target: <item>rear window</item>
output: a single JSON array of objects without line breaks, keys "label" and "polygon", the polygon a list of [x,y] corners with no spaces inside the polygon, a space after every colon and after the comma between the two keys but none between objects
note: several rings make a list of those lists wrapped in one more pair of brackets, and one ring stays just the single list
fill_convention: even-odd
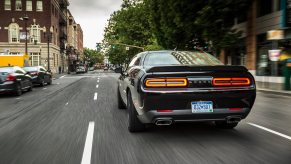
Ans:
[{"label": "rear window", "polygon": [[0,68],[0,74],[2,74],[13,73],[13,68]]},{"label": "rear window", "polygon": [[145,60],[144,65],[150,66],[169,65],[197,65],[202,66],[223,65],[218,59],[211,55],[207,53],[203,52],[197,52],[180,51],[176,51],[174,52],[151,52],[151,53],[147,55]]},{"label": "rear window", "polygon": [[38,71],[38,68],[36,67],[24,67],[23,69],[28,72],[34,71]]}]

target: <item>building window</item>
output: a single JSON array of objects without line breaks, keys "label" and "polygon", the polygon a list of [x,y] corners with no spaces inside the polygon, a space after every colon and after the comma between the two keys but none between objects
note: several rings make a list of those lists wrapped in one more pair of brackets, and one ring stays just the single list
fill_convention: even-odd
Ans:
[{"label": "building window", "polygon": [[43,11],[43,1],[39,1],[39,0],[37,2],[36,11]]},{"label": "building window", "polygon": [[26,11],[32,11],[32,1],[31,0],[27,0],[26,3]]},{"label": "building window", "polygon": [[30,33],[31,39],[30,38],[31,43],[40,43],[40,26],[38,25],[32,25],[30,29]]},{"label": "building window", "polygon": [[40,53],[30,53],[31,61],[30,59],[31,63],[31,66],[40,66],[41,64],[41,62]]},{"label": "building window", "polygon": [[257,8],[258,6],[257,16],[259,17],[272,13],[273,7],[273,0],[259,0],[258,3]]},{"label": "building window", "polygon": [[9,30],[8,35],[9,33],[9,42],[12,43],[18,43],[19,41],[19,25],[15,23],[13,23],[9,25]]},{"label": "building window", "polygon": [[18,11],[22,11],[22,1],[20,0],[16,0],[15,3],[15,10]]},{"label": "building window", "polygon": [[5,10],[11,10],[11,0],[5,0],[5,5],[4,6]]}]

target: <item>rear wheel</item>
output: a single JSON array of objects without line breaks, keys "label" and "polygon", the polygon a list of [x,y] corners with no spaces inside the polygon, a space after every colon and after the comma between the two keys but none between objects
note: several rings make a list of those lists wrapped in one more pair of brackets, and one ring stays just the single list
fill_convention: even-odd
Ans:
[{"label": "rear wheel", "polygon": [[215,123],[216,127],[224,129],[231,129],[235,128],[238,124],[239,123],[228,123],[225,121],[215,121]]},{"label": "rear wheel", "polygon": [[52,83],[52,78],[50,76],[49,82],[46,83],[49,85],[53,84]]},{"label": "rear wheel", "polygon": [[45,80],[43,78],[40,84],[41,86],[45,86]]},{"label": "rear wheel", "polygon": [[17,96],[21,96],[22,94],[22,89],[21,84],[17,84],[15,94]]},{"label": "rear wheel", "polygon": [[126,107],[122,99],[119,89],[119,86],[117,89],[117,94],[118,104],[118,108],[121,109],[126,109]]},{"label": "rear wheel", "polygon": [[29,86],[30,86],[28,90],[28,91],[32,91],[33,89],[33,83],[31,81]]},{"label": "rear wheel", "polygon": [[128,130],[131,132],[140,132],[145,130],[145,125],[142,123],[140,121],[137,117],[137,113],[132,101],[132,98],[130,93],[128,93],[127,109],[128,111]]}]

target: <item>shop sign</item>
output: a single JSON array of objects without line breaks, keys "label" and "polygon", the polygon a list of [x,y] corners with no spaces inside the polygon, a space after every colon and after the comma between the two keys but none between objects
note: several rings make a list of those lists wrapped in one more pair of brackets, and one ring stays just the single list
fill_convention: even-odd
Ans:
[{"label": "shop sign", "polygon": [[267,34],[267,40],[279,40],[284,39],[284,31],[282,30],[270,30],[272,31],[268,31]]},{"label": "shop sign", "polygon": [[[20,40],[25,40],[26,38],[26,32],[20,32]],[[29,37],[30,37],[28,33],[27,34],[27,39],[29,39]]]},{"label": "shop sign", "polygon": [[272,61],[279,61],[279,58],[281,54],[281,50],[269,50],[269,59]]},{"label": "shop sign", "polygon": [[289,27],[291,27],[291,0],[286,0],[286,13],[285,11],[286,15],[286,20],[285,23],[286,21],[286,26]]}]

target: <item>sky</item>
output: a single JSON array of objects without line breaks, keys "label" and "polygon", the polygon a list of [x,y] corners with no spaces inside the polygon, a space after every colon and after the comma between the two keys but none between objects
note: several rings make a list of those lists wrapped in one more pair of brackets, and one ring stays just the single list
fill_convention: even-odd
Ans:
[{"label": "sky", "polygon": [[77,23],[81,25],[83,31],[84,39],[84,47],[86,47],[94,49],[96,48],[96,43],[102,41],[104,32],[104,29],[107,23],[107,21],[110,17],[110,14],[117,10],[121,8],[122,0],[69,0],[70,4],[69,8],[76,22]]}]

